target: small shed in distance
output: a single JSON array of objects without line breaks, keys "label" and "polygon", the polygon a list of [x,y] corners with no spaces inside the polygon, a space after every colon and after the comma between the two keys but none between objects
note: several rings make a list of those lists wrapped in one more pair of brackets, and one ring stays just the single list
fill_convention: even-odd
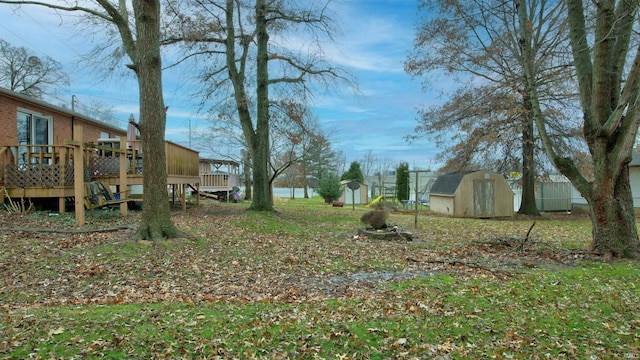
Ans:
[{"label": "small shed in distance", "polygon": [[342,194],[338,200],[342,202],[346,205],[359,204],[366,204],[369,202],[368,197],[369,192],[367,184],[356,182],[357,186],[351,186],[353,187],[357,187],[357,189],[351,189],[349,186],[350,180],[344,180],[340,182],[340,187],[342,190]]},{"label": "small shed in distance", "polygon": [[431,211],[457,217],[467,217],[484,218],[513,216],[514,212],[513,205],[513,193],[506,180],[501,174],[488,171],[463,171],[443,174],[437,178],[430,191],[429,197]]}]

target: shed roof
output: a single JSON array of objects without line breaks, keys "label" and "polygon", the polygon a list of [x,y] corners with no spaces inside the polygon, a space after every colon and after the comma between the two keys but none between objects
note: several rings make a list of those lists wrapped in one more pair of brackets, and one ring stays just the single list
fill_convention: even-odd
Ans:
[{"label": "shed roof", "polygon": [[437,194],[450,195],[454,194],[464,176],[475,171],[460,171],[458,172],[452,172],[444,174],[439,176],[431,187],[430,194]]}]

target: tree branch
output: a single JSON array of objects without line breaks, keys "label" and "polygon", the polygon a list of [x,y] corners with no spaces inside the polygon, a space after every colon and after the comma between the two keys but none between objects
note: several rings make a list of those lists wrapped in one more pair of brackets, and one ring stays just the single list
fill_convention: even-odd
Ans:
[{"label": "tree branch", "polygon": [[[0,0],[0,3],[10,4],[17,5],[37,5],[47,7],[53,9],[72,12],[77,11],[85,12],[108,21],[112,22],[114,20],[106,15],[93,9],[88,8],[79,6],[64,6],[48,3],[37,1],[11,0]],[[99,2],[105,2],[102,0],[96,0]]]}]

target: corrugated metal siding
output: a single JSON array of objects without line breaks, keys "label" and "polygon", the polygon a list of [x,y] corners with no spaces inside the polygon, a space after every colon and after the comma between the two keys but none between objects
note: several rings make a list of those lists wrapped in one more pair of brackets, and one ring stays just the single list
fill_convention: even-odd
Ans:
[{"label": "corrugated metal siding", "polygon": [[[574,194],[575,189],[570,182],[560,182],[556,183],[538,183],[535,191],[536,205],[539,211],[571,211],[571,203],[581,203],[579,195]],[[518,211],[520,208],[522,198],[522,189],[519,188],[513,189],[514,193],[514,211]]]},{"label": "corrugated metal siding", "polygon": [[535,194],[536,200],[536,204],[539,210],[544,211],[570,211],[571,209],[572,184],[568,182],[558,182],[556,183],[539,183]]}]

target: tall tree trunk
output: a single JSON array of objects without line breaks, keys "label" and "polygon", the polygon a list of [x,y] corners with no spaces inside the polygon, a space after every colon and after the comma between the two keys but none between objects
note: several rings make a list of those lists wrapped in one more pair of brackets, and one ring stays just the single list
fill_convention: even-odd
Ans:
[{"label": "tall tree trunk", "polygon": [[243,172],[245,187],[245,193],[244,200],[252,200],[252,184],[251,179],[250,152],[242,149],[242,156]]},{"label": "tall tree trunk", "polygon": [[[266,28],[266,6],[263,0],[256,0],[256,28],[258,48],[257,69],[257,117],[255,130],[253,124],[245,84],[245,66],[247,59],[247,49],[249,42],[242,44],[244,51],[237,58],[235,48],[234,10],[235,0],[226,0],[226,24],[227,28],[226,51],[226,62],[234,90],[234,95],[240,123],[246,140],[252,165],[252,175],[251,202],[250,209],[260,211],[273,211],[270,188],[269,163],[270,152],[269,147],[268,76],[267,61],[267,52],[268,36]],[[241,62],[241,67],[236,66],[236,62]]]},{"label": "tall tree trunk", "polygon": [[603,253],[618,257],[637,257],[640,251],[640,244],[638,240],[635,215],[631,190],[629,184],[628,166],[625,166],[617,180],[608,172],[603,173],[604,178],[597,183],[611,185],[593,192],[593,196],[589,199],[590,215],[592,222],[592,239],[591,250],[599,253]]},{"label": "tall tree trunk", "polygon": [[618,257],[640,257],[640,242],[638,236],[629,181],[628,165],[631,160],[632,148],[640,122],[640,116],[636,105],[639,95],[640,53],[636,53],[625,80],[623,68],[628,56],[630,36],[633,32],[639,1],[602,1],[597,10],[593,49],[585,48],[588,36],[585,30],[584,4],[579,0],[569,0],[568,13],[571,42],[583,109],[584,132],[593,160],[593,182],[587,182],[571,164],[559,159],[555,160],[569,177],[590,204],[590,213],[592,224],[592,250]]},{"label": "tall tree trunk", "polygon": [[264,0],[256,0],[257,66],[257,117],[254,153],[252,153],[253,165],[254,193],[250,209],[258,211],[272,211],[273,209],[270,185],[269,163],[270,155],[269,132],[269,118],[268,69],[268,54],[267,49],[269,37],[267,30],[267,22],[266,18],[267,6]]},{"label": "tall tree trunk", "polygon": [[140,0],[133,2],[136,19],[137,43],[137,60],[134,65],[138,79],[140,102],[140,121],[139,125],[143,152],[143,168],[144,204],[140,226],[135,235],[136,239],[162,240],[185,235],[175,227],[170,218],[169,199],[167,189],[166,157],[164,139],[166,123],[166,112],[163,99],[162,84],[162,74],[160,50],[160,2],[156,0]]},{"label": "tall tree trunk", "polygon": [[540,216],[540,213],[537,207],[535,199],[535,165],[534,154],[535,150],[534,137],[534,120],[531,108],[530,95],[524,96],[524,104],[526,111],[523,123],[522,134],[522,185],[521,204],[518,213],[523,215]]},{"label": "tall tree trunk", "polygon": [[[589,202],[592,227],[592,250],[612,256],[636,258],[640,256],[640,242],[638,236],[629,181],[628,165],[631,160],[632,148],[640,123],[640,112],[636,105],[640,95],[640,52],[636,53],[627,73],[622,70],[628,57],[630,36],[640,2],[636,0],[618,2],[611,0],[600,2],[596,10],[595,34],[587,34],[585,10],[582,0],[569,0],[567,9],[570,39],[581,99],[583,114],[583,133],[591,154],[593,171],[593,181],[584,176],[574,161],[556,153],[546,129],[533,75],[534,64],[531,47],[531,30],[527,23],[525,0],[517,0],[516,4],[522,37],[521,42],[525,59],[524,63],[537,127],[548,157]],[[589,46],[589,37],[593,37],[594,47]]]}]

